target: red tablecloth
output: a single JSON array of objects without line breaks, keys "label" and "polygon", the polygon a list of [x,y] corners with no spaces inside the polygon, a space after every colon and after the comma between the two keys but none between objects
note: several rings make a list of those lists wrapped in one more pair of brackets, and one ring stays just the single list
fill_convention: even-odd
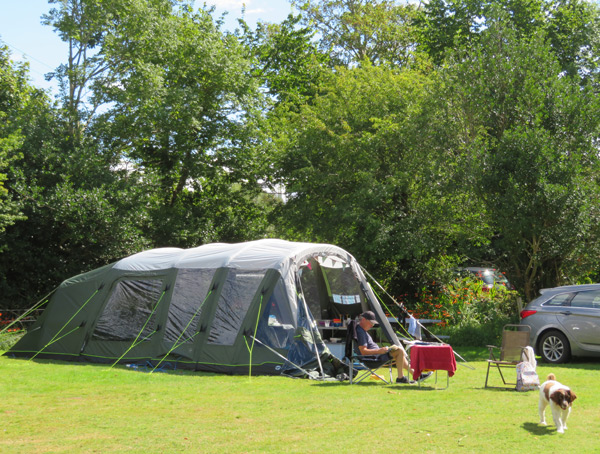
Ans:
[{"label": "red tablecloth", "polygon": [[414,370],[413,377],[416,380],[424,370],[444,370],[448,371],[449,378],[453,376],[456,370],[456,361],[451,345],[415,345],[410,348],[411,366]]}]

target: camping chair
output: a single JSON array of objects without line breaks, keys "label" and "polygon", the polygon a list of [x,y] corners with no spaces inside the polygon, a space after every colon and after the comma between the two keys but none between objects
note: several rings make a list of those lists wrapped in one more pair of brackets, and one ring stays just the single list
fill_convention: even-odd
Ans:
[{"label": "camping chair", "polygon": [[[349,368],[349,378],[350,384],[359,383],[368,377],[375,376],[387,384],[392,384],[392,370],[393,362],[391,359],[386,361],[377,360],[374,356],[364,356],[359,353],[356,331],[356,322],[352,320],[348,323],[345,347],[345,361]],[[389,381],[376,372],[382,367],[389,367]]]},{"label": "camping chair", "polygon": [[[516,383],[511,383],[506,381],[502,373],[502,368],[514,368],[516,378],[516,367],[518,363],[522,361],[523,350],[529,345],[530,333],[530,327],[523,325],[509,325],[504,326],[502,334],[502,343],[501,347],[488,345],[489,353],[488,366],[485,384],[485,388],[502,388],[504,389],[516,387]],[[491,366],[496,366],[499,372],[505,386],[496,387],[492,386],[488,386],[489,371]],[[499,349],[500,353],[498,359],[494,354],[494,349]]]}]

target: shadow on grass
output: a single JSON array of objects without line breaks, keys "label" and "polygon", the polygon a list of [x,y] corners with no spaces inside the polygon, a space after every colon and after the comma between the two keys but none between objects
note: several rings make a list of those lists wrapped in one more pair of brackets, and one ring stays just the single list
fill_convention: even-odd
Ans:
[{"label": "shadow on grass", "polygon": [[[145,373],[149,374],[152,373],[172,375],[194,378],[195,377],[217,377],[224,374],[219,374],[215,372],[201,371],[196,371],[192,369],[182,368],[178,368],[176,362],[167,361],[162,363],[159,367],[155,368],[153,364],[147,361],[145,364],[129,363],[120,363],[113,366],[111,363],[87,361],[71,361],[40,357],[32,358],[10,355],[4,355],[14,361],[31,362],[42,365],[47,365],[71,367],[94,368],[108,372],[112,370],[125,370],[129,372]],[[243,376],[248,374],[239,374]]]},{"label": "shadow on grass", "polygon": [[495,392],[513,392],[513,393],[517,392],[516,389],[516,385],[514,385],[510,387],[508,385],[505,387],[499,385],[495,386],[492,386],[488,384],[488,387],[485,387],[485,385],[480,386],[482,387],[476,388],[472,388],[486,391]]},{"label": "shadow on grass", "polygon": [[552,435],[556,433],[556,428],[549,426],[545,426],[535,423],[530,422],[526,422],[522,424],[522,428],[527,431],[533,435],[540,436]]},{"label": "shadow on grass", "polygon": [[379,387],[386,390],[390,393],[394,394],[398,393],[399,395],[403,390],[418,391],[442,391],[446,389],[445,384],[441,385],[438,384],[436,389],[433,383],[423,383],[420,388],[418,384],[398,384],[394,383],[390,384],[386,384],[378,380],[368,380],[350,385],[349,381],[322,381],[314,380],[311,384],[315,386],[320,386],[335,387],[342,386],[346,387],[350,386],[355,387],[365,387],[370,388]]}]

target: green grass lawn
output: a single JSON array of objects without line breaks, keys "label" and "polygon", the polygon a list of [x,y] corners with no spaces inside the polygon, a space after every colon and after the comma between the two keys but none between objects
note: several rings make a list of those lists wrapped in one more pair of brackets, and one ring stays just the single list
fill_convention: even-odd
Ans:
[{"label": "green grass lawn", "polygon": [[[418,452],[441,453],[520,452],[551,453],[600,451],[600,382],[598,378],[600,361],[580,361],[561,366],[537,365],[542,382],[550,371],[578,394],[565,435],[558,435],[553,425],[543,427],[538,424],[538,391],[523,392],[483,389],[487,369],[483,349],[459,349],[459,353],[468,359],[474,370],[459,366],[447,390],[439,391],[406,385],[387,386],[371,379],[366,384],[326,383],[281,377],[228,376],[190,372],[145,373],[124,368],[110,368],[106,366],[0,358],[0,453],[104,453],[127,452],[155,453],[362,452]],[[439,372],[438,384],[446,385],[445,372]],[[498,372],[492,375],[495,384],[500,384]],[[547,420],[553,421],[548,407]]]}]

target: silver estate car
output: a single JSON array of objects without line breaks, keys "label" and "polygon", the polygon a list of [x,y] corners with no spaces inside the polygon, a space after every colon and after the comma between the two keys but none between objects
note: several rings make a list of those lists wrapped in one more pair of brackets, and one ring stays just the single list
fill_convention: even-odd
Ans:
[{"label": "silver estate car", "polygon": [[531,329],[530,344],[543,361],[550,363],[563,363],[569,361],[572,356],[579,356],[600,357],[600,284],[566,286],[540,290],[540,296],[529,303],[521,312],[521,325],[528,325]]}]

